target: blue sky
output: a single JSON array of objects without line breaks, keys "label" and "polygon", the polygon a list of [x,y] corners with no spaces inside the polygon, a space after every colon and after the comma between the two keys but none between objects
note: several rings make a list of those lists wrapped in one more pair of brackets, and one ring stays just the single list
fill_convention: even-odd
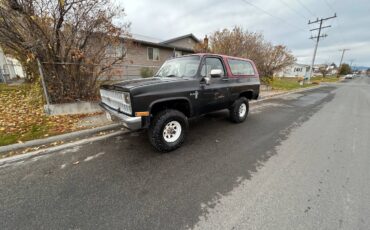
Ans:
[{"label": "blue sky", "polygon": [[354,0],[350,1],[340,0],[239,0],[183,0],[179,1],[169,0],[116,0],[118,4],[124,7],[127,15],[125,20],[131,22],[131,33],[149,36],[163,40],[193,32],[200,39],[205,35],[224,28],[231,28],[236,25],[253,32],[262,32],[267,40],[275,44],[285,44],[297,58],[299,63],[309,64],[312,58],[314,42],[308,38],[314,34],[308,30],[313,27],[308,25],[308,20],[314,20],[318,17],[328,17],[337,13],[338,17],[325,23],[333,26],[323,31],[329,36],[320,41],[316,63],[339,63],[341,54],[339,50],[344,48],[351,49],[345,53],[344,61],[348,63],[352,61],[354,65],[370,66],[370,0]]}]

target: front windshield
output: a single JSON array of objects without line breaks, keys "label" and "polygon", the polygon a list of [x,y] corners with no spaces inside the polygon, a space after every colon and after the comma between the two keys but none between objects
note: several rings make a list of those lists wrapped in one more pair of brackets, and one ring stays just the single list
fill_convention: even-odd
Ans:
[{"label": "front windshield", "polygon": [[200,62],[200,57],[198,56],[189,56],[185,57],[181,57],[169,60],[165,62],[159,70],[156,75],[156,77],[193,77],[196,75]]}]

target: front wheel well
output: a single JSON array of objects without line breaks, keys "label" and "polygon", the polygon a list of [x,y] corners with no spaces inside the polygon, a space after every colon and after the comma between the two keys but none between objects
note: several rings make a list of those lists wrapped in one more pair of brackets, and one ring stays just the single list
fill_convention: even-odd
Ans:
[{"label": "front wheel well", "polygon": [[160,102],[155,103],[151,108],[150,113],[153,117],[154,116],[160,112],[167,109],[172,109],[177,110],[183,113],[186,117],[190,117],[191,115],[191,109],[190,104],[187,100],[183,99],[175,99],[177,100],[173,100]]}]

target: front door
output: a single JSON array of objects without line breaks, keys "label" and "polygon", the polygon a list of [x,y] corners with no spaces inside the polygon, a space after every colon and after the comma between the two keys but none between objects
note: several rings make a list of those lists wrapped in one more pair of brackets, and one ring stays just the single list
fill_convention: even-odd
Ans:
[{"label": "front door", "polygon": [[[217,57],[210,57],[206,57],[203,61],[201,72],[201,78],[207,76],[212,78],[209,85],[202,85],[199,92],[199,96],[201,107],[200,109],[201,113],[206,113],[218,110],[227,108],[229,101],[229,94],[228,79],[225,75],[226,71],[225,66],[221,58]],[[218,69],[222,71],[221,76],[216,77],[210,77],[210,71],[214,69]]]}]

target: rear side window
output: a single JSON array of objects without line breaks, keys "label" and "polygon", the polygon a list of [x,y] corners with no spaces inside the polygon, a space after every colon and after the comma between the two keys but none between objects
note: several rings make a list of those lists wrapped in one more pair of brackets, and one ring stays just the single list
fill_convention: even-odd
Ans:
[{"label": "rear side window", "polygon": [[228,59],[228,61],[231,71],[233,75],[255,75],[255,71],[251,63],[247,61],[241,60]]}]

